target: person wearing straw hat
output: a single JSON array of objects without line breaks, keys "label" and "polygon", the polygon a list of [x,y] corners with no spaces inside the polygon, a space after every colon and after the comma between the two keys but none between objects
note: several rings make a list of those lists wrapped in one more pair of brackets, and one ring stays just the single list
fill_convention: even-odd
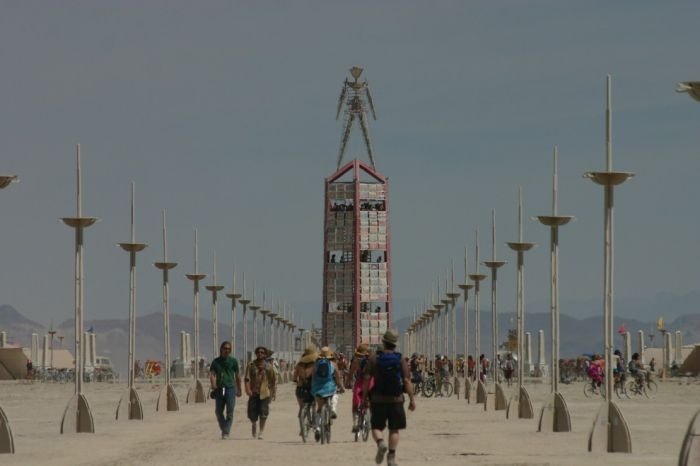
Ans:
[{"label": "person wearing straw hat", "polygon": [[296,366],[294,371],[293,380],[296,384],[296,396],[300,410],[303,409],[304,404],[307,403],[313,402],[313,397],[311,394],[311,381],[313,373],[314,364],[319,356],[315,349],[315,347],[310,345],[305,350],[302,356]]},{"label": "person wearing straw hat", "polygon": [[[361,344],[356,348],[347,374],[347,378],[345,386],[348,388],[352,387],[352,416],[353,420],[352,433],[357,433],[359,430],[358,422],[360,409],[362,402],[362,390],[364,382],[364,369],[370,355],[369,345],[365,344]],[[373,389],[373,382],[371,380],[369,390]]]},{"label": "person wearing straw hat", "polygon": [[[270,402],[274,400],[276,395],[276,377],[271,364],[266,361],[266,359],[270,353],[268,349],[262,346],[258,346],[255,350],[256,359],[250,363],[246,369],[245,378],[245,391],[249,398],[247,409],[247,415],[252,424],[252,437],[261,440],[263,437],[263,433],[269,412],[269,408]],[[259,429],[256,427],[259,419]]]},{"label": "person wearing straw hat", "polygon": [[[404,392],[409,396],[409,410],[414,411],[416,407],[409,368],[407,363],[400,353],[396,351],[398,337],[392,330],[388,330],[382,337],[383,350],[370,357],[365,367],[363,391],[363,404],[371,399],[371,421],[372,435],[377,444],[376,463],[380,465],[387,454],[387,466],[396,466],[396,451],[399,441],[399,430],[406,429],[406,415],[404,409]],[[388,426],[389,432],[388,446],[384,439],[383,431]],[[371,393],[369,389],[372,378],[374,381],[374,387]]]},{"label": "person wearing straw hat", "polygon": [[315,397],[317,407],[315,425],[315,435],[318,441],[320,437],[320,419],[322,406],[338,392],[342,393],[344,391],[340,374],[333,360],[335,356],[328,346],[324,346],[314,364],[311,386],[311,394]]}]

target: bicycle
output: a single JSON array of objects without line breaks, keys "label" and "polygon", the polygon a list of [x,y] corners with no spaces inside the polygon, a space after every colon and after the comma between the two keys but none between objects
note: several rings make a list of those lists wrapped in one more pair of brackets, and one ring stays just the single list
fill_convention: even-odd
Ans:
[{"label": "bicycle", "polygon": [[438,384],[437,380],[432,373],[428,378],[427,385],[431,387],[436,396],[449,397],[453,394],[453,385],[447,379],[447,377],[443,377],[438,390]]},{"label": "bicycle", "polygon": [[300,436],[305,444],[310,432],[314,427],[314,404],[313,400],[303,404],[299,411],[298,417],[300,429]]},{"label": "bicycle", "polygon": [[614,391],[618,398],[622,398],[623,395],[628,398],[630,398],[626,385],[627,381],[627,377],[625,372],[621,374],[615,374],[614,379]]},{"label": "bicycle", "polygon": [[325,444],[330,443],[331,437],[331,432],[332,418],[330,405],[329,401],[331,397],[324,397],[325,402],[321,407],[319,415],[317,418],[319,421],[319,425],[316,426],[316,440],[321,442],[321,444]]},{"label": "bicycle", "polygon": [[655,381],[654,381],[649,378],[644,379],[641,377],[634,377],[627,383],[627,388],[628,392],[635,396],[639,396],[643,395],[650,398],[656,395],[658,391],[658,386]]},{"label": "bicycle", "polygon": [[605,385],[601,380],[600,386],[592,379],[588,378],[590,379],[585,383],[583,388],[584,394],[587,398],[591,398],[595,395],[597,396],[599,395],[605,398]]},{"label": "bicycle", "polygon": [[370,412],[367,406],[360,406],[358,414],[358,430],[354,432],[354,441],[358,443],[360,436],[365,443],[368,440],[371,428],[370,425]]}]

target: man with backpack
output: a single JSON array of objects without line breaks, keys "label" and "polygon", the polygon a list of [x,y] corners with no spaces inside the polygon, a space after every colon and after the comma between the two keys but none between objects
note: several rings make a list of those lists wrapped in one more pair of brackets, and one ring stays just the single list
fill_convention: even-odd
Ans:
[{"label": "man with backpack", "polygon": [[343,387],[339,372],[333,360],[335,356],[328,346],[322,348],[318,358],[315,362],[311,382],[311,393],[316,401],[316,411],[315,434],[317,441],[320,437],[320,423],[321,409],[325,403],[336,394],[337,391],[342,392]]},{"label": "man with backpack", "polygon": [[[415,411],[415,403],[410,371],[407,363],[396,349],[399,337],[389,329],[382,338],[383,350],[370,357],[365,367],[363,394],[363,404],[368,402],[368,392],[371,403],[371,419],[372,435],[377,444],[376,464],[381,464],[387,454],[387,466],[396,466],[396,451],[399,441],[399,430],[406,428],[406,417],[404,409],[404,392],[409,396],[409,411]],[[383,437],[383,432],[388,424],[389,436],[388,446]],[[374,378],[374,388],[369,392],[369,384]]]}]

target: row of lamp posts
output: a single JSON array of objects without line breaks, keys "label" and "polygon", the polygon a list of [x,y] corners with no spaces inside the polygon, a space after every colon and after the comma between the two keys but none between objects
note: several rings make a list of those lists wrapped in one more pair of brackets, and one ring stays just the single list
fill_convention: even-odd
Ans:
[{"label": "row of lamp posts", "polygon": [[[606,121],[606,170],[587,172],[584,176],[604,187],[604,334],[606,398],[595,420],[589,436],[589,451],[631,452],[631,439],[626,421],[612,398],[613,388],[613,268],[613,199],[614,187],[633,177],[632,173],[612,170],[611,103],[611,78],[607,76]],[[506,243],[517,255],[517,350],[521,360],[518,366],[518,389],[510,402],[506,402],[505,394],[498,380],[496,363],[498,345],[497,270],[507,262],[496,259],[495,211],[492,211],[492,258],[482,263],[491,270],[491,284],[492,374],[495,398],[493,406],[498,410],[506,410],[507,416],[528,419],[534,417],[531,400],[523,384],[524,376],[522,356],[524,352],[524,253],[533,248],[534,244],[523,240],[522,223],[522,192],[520,192],[518,207],[518,241]],[[571,420],[566,402],[558,389],[559,375],[559,347],[560,343],[558,271],[559,267],[559,228],[569,223],[574,217],[559,215],[558,210],[557,150],[555,146],[553,159],[552,214],[535,217],[541,224],[550,228],[550,273],[551,359],[552,363],[550,395],[540,412],[538,431],[571,432]],[[463,293],[464,315],[463,339],[465,360],[469,354],[468,291],[474,289],[475,305],[474,353],[477,358],[481,354],[480,341],[480,282],[487,276],[479,272],[479,249],[477,232],[475,249],[476,257],[476,273],[469,274],[467,268],[467,254],[465,249],[465,283],[457,285]],[[409,325],[409,342],[414,342],[415,348],[424,354],[435,354],[434,340],[441,341],[439,333],[440,302],[431,298],[431,305]],[[476,402],[487,406],[487,392],[477,369],[473,378],[465,377],[465,399],[470,403],[472,386],[476,383]],[[696,100],[700,100],[700,83],[683,83],[678,91],[690,93]],[[450,292],[442,302],[449,313],[450,303],[454,311],[455,296]],[[695,432],[695,423],[700,433],[700,413],[692,421],[688,433]],[[692,440],[688,442],[688,451],[692,450]],[[444,342],[449,339],[445,333]],[[468,284],[467,277],[473,282]]]}]

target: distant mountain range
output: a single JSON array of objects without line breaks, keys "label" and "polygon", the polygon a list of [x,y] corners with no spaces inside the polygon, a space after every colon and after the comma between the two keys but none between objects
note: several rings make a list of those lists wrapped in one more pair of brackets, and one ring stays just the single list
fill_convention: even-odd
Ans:
[{"label": "distant mountain range", "polygon": [[[700,342],[700,313],[698,307],[700,291],[682,295],[660,293],[650,299],[618,300],[616,306],[615,330],[622,324],[633,336],[633,348],[637,348],[637,330],[644,330],[646,346],[661,347],[661,335],[656,329],[657,317],[664,316],[667,331],[681,330],[684,344]],[[560,317],[562,358],[586,353],[601,353],[603,346],[603,322],[600,301],[562,302],[563,313]],[[93,328],[96,334],[98,354],[110,357],[118,370],[123,373],[126,369],[127,327],[127,319],[92,319],[85,322],[85,329]],[[136,358],[142,360],[163,358],[163,323],[160,311],[137,317]],[[44,334],[49,330],[45,326],[27,318],[11,306],[3,304],[0,308],[0,329],[7,332],[9,342],[24,346],[30,346],[32,333]],[[540,311],[526,314],[526,331],[531,332],[533,357],[537,357],[537,330],[544,329],[546,354],[548,359],[550,320],[547,303],[528,303],[528,309]],[[180,331],[192,332],[192,319],[186,305],[173,302],[170,325],[172,354],[175,359],[179,354]],[[200,319],[200,354],[208,360],[214,352],[211,319]],[[487,353],[491,344],[491,320],[488,312],[481,312],[481,352]],[[68,319],[56,327],[57,335],[65,336],[62,345],[72,351],[73,341],[73,319]],[[505,309],[499,312],[499,335],[501,341],[505,340],[508,328],[514,327],[514,312]],[[230,338],[231,328],[223,322],[230,322],[230,309],[226,306],[219,306],[219,337]],[[298,307],[306,311],[300,314],[306,324],[318,320],[320,304],[311,302]],[[457,307],[458,354],[462,352],[461,330],[463,326],[462,309]],[[410,322],[409,316],[396,319],[393,326],[403,333]],[[406,300],[398,300],[393,304],[396,310],[414,308],[413,303]],[[239,355],[242,350],[242,325],[237,325]],[[210,315],[207,306],[202,306],[202,315]],[[622,339],[616,336],[615,347],[621,347]],[[470,318],[470,334],[473,334],[473,314]],[[653,340],[647,338],[651,331],[655,331]],[[473,353],[474,349],[470,341],[469,353]],[[57,338],[54,344],[60,345]],[[194,344],[193,334],[190,341]]]}]

